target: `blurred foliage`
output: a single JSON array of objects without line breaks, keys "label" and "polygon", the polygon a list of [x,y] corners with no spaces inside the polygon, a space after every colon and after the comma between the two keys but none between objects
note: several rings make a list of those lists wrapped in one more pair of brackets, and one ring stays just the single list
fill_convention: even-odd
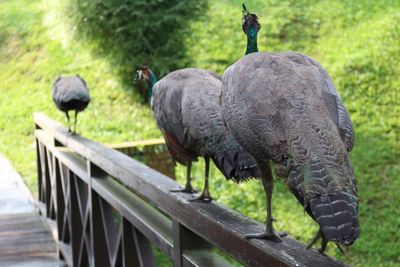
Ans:
[{"label": "blurred foliage", "polygon": [[[55,119],[65,122],[64,115],[56,111],[51,99],[51,83],[59,74],[68,75],[81,74],[88,82],[93,99],[87,110],[80,115],[78,129],[82,134],[97,141],[108,143],[159,137],[161,133],[156,129],[149,108],[141,104],[130,83],[135,66],[144,63],[149,64],[159,78],[174,69],[189,66],[211,69],[222,74],[225,68],[244,55],[246,41],[241,26],[241,0],[203,1],[151,0],[147,1],[75,0],[64,1],[22,0],[0,1],[0,149],[23,175],[32,190],[36,190],[32,112],[36,110],[44,111]],[[342,256],[333,245],[329,245],[328,254],[337,257],[354,266],[400,266],[400,193],[400,63],[400,0],[355,0],[351,1],[331,0],[250,0],[245,2],[249,10],[259,16],[261,25],[259,36],[259,51],[272,51],[293,50],[308,54],[316,59],[326,68],[351,114],[356,133],[355,147],[351,155],[357,178],[360,197],[361,237]],[[259,180],[239,185],[226,181],[216,168],[212,168],[210,190],[217,201],[260,221],[265,221],[265,197]],[[303,242],[309,241],[317,227],[283,184],[278,181],[274,193],[273,207],[277,230],[288,230],[293,237]],[[202,161],[194,166],[195,185],[201,189],[204,165]],[[178,181],[183,185],[186,169],[180,165],[177,169]]]},{"label": "blurred foliage", "polygon": [[186,66],[190,61],[187,55],[187,48],[183,43],[184,37],[190,34],[187,25],[203,13],[207,6],[207,0],[71,0],[67,9],[74,20],[80,37],[84,37],[90,40],[94,40],[103,54],[108,57],[119,70],[123,81],[131,83],[131,76],[136,66],[146,64],[154,67],[154,71],[164,75],[172,70]]}]

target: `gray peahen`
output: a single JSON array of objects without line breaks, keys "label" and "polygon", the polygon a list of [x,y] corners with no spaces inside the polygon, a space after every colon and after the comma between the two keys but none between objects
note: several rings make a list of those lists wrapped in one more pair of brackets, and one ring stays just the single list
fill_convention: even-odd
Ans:
[{"label": "gray peahen", "polygon": [[152,89],[153,98],[152,103],[153,114],[164,136],[168,148],[174,160],[187,166],[187,179],[185,189],[176,191],[193,192],[190,175],[192,162],[200,156],[205,158],[205,182],[203,192],[195,199],[202,200],[212,200],[208,189],[209,163],[210,157],[227,179],[232,179],[238,182],[254,177],[260,177],[254,158],[241,147],[237,143],[232,136],[226,129],[223,123],[219,100],[221,89],[221,77],[216,73],[202,69],[188,68],[172,72],[156,83]]},{"label": "gray peahen", "polygon": [[89,91],[86,84],[85,80],[78,75],[71,77],[58,77],[53,84],[53,100],[59,110],[65,112],[67,118],[68,124],[68,131],[71,132],[69,113],[69,111],[74,110],[75,112],[74,128],[73,133],[74,134],[76,133],[76,129],[77,117],[78,112],[82,111],[89,105],[90,99]]},{"label": "gray peahen", "polygon": [[271,206],[273,185],[273,179],[270,163],[275,163],[276,174],[286,182],[289,188],[310,216],[319,224],[320,228],[316,236],[309,245],[310,248],[318,239],[322,237],[321,253],[325,250],[328,241],[347,245],[351,244],[359,237],[358,202],[356,182],[348,152],[353,148],[354,133],[349,115],[328,74],[317,61],[305,55],[293,52],[271,53],[259,53],[257,48],[256,33],[260,27],[255,15],[244,12],[243,29],[247,35],[248,43],[247,52],[254,52],[244,56],[224,72],[221,99],[223,119],[237,142],[253,155],[257,162],[266,194],[267,213],[266,232],[259,234],[249,234],[247,238],[263,238],[279,241],[286,233],[276,233],[273,227]]}]

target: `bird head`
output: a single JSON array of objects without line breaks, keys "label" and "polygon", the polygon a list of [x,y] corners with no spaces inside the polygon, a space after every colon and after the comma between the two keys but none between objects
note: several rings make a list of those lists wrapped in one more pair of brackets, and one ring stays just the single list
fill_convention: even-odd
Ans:
[{"label": "bird head", "polygon": [[247,9],[245,5],[243,3],[243,9],[242,28],[244,32],[245,33],[247,34],[249,28],[252,26],[256,28],[257,32],[260,30],[261,26],[259,22],[258,23],[258,19],[257,15],[253,14],[250,13]]},{"label": "bird head", "polygon": [[150,74],[151,72],[149,67],[144,65],[138,67],[134,76],[134,83],[136,83],[143,80],[147,81],[149,84],[151,81]]},{"label": "bird head", "polygon": [[148,66],[144,65],[138,67],[136,72],[134,75],[134,80],[133,82],[139,91],[144,96],[142,100],[147,100],[148,103],[150,103],[152,96],[152,90],[153,86],[157,81],[157,80],[154,74],[150,69]]}]

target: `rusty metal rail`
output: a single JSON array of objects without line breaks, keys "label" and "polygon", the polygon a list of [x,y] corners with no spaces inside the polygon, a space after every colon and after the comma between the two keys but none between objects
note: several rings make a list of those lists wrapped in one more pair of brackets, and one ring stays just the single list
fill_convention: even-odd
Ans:
[{"label": "rusty metal rail", "polygon": [[175,266],[232,266],[231,262],[216,252],[217,248],[236,261],[248,266],[345,266],[341,262],[312,250],[306,251],[304,245],[288,237],[281,243],[257,240],[245,240],[245,234],[263,229],[263,225],[217,203],[190,203],[186,194],[171,193],[170,189],[178,189],[178,184],[173,180],[119,152],[78,135],[72,136],[59,124],[40,113],[34,113],[38,173],[39,201],[42,205],[42,214],[48,218],[48,223],[54,227],[59,246],[60,256],[65,259],[69,266],[156,266],[151,247],[153,244],[172,260]]}]

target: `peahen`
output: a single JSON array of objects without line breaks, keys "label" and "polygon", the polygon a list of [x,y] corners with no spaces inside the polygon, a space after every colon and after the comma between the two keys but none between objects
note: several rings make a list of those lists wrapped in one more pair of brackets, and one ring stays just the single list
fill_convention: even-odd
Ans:
[{"label": "peahen", "polygon": [[279,241],[286,233],[279,234],[274,230],[271,207],[273,184],[273,179],[270,163],[275,163],[276,174],[286,182],[288,187],[310,216],[319,224],[320,228],[316,236],[309,245],[310,248],[318,239],[322,238],[321,252],[325,251],[328,241],[347,245],[351,244],[359,237],[358,202],[356,182],[349,156],[349,152],[353,146],[354,134],[350,117],[328,74],[317,61],[305,55],[293,52],[271,53],[259,53],[257,48],[256,33],[260,27],[255,15],[244,12],[243,29],[247,36],[249,53],[232,65],[224,72],[221,99],[223,118],[237,142],[253,155],[257,162],[266,194],[267,213],[266,232],[259,234],[249,234],[247,238],[263,238]]},{"label": "peahen", "polygon": [[232,179],[238,182],[254,177],[260,177],[254,158],[241,147],[237,143],[226,129],[223,123],[219,101],[219,97],[221,90],[221,77],[216,73],[202,69],[188,68],[171,72],[152,87],[152,108],[155,119],[165,138],[167,147],[175,161],[187,166],[187,177],[185,189],[175,191],[188,192],[193,192],[190,175],[192,162],[197,160],[200,155],[205,159],[205,182],[203,191],[195,200],[212,200],[208,188],[209,167],[210,157],[227,179]]},{"label": "peahen", "polygon": [[69,111],[74,110],[75,112],[74,128],[73,133],[74,135],[76,133],[76,129],[77,119],[78,112],[82,111],[89,105],[90,99],[89,91],[86,84],[85,80],[78,75],[71,77],[58,77],[53,84],[53,93],[52,91],[53,100],[59,110],[65,112],[67,118],[68,124],[68,131],[71,132],[70,122]]},{"label": "peahen", "polygon": [[136,86],[142,98],[142,102],[145,103],[150,103],[152,94],[152,88],[153,86],[157,81],[156,77],[149,67],[145,65],[138,67],[135,73],[134,78],[134,83]]}]

